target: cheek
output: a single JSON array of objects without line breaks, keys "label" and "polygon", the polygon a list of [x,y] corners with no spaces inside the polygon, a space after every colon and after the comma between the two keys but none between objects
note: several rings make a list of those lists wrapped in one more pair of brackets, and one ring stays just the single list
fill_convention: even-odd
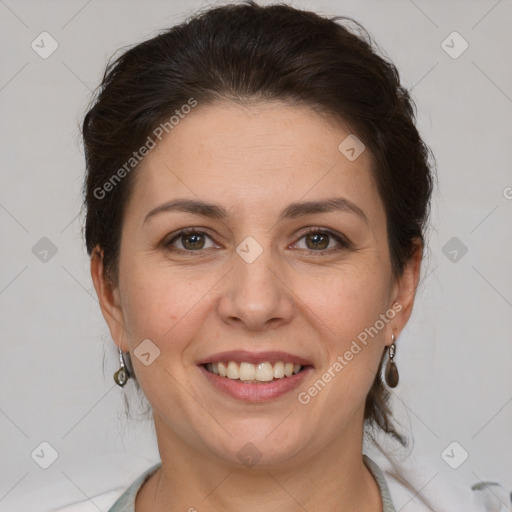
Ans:
[{"label": "cheek", "polygon": [[[127,259],[125,267],[119,270],[125,273],[122,277],[122,304],[124,320],[128,334],[132,364],[140,386],[155,408],[165,407],[169,399],[175,407],[180,400],[179,386],[175,384],[184,380],[186,370],[183,365],[183,352],[201,324],[197,316],[201,314],[201,298],[204,294],[202,287],[190,280],[178,279],[173,275]],[[141,356],[145,353],[149,353],[148,361]]]},{"label": "cheek", "polygon": [[320,279],[306,279],[301,286],[300,297],[305,297],[304,301],[318,316],[325,323],[325,329],[331,332],[334,337],[339,337],[342,341],[351,336],[356,336],[361,331],[375,323],[381,313],[385,313],[388,306],[389,294],[389,285],[386,272],[375,265],[354,265],[350,264],[339,268]]},{"label": "cheek", "polygon": [[123,300],[123,309],[126,325],[132,341],[135,346],[139,339],[147,338],[154,339],[156,344],[164,333],[170,329],[178,319],[179,312],[173,302],[175,296],[170,288],[160,281],[156,281],[152,278],[138,280],[136,270],[124,281]]},{"label": "cheek", "polygon": [[388,329],[393,317],[387,314],[389,305],[389,287],[385,272],[380,272],[375,268],[366,267],[360,271],[354,268],[341,271],[329,281],[327,292],[321,293],[315,288],[308,305],[317,317],[316,328],[320,333],[320,339],[327,356],[323,370],[331,373],[321,380],[331,380],[336,382],[330,391],[338,396],[348,397],[355,402],[363,400],[372,383],[380,362]]},{"label": "cheek", "polygon": [[134,343],[141,337],[155,338],[155,343],[162,343],[178,325],[181,329],[186,323],[181,321],[193,312],[194,305],[198,305],[201,298],[205,293],[209,280],[204,277],[192,276],[187,276],[185,268],[171,269],[160,264],[153,264],[150,257],[141,256],[127,256],[120,264],[122,306],[126,324]]}]

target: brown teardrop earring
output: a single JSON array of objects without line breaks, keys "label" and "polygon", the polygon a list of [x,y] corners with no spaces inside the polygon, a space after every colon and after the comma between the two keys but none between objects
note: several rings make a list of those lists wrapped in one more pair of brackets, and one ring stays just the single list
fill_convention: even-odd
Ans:
[{"label": "brown teardrop earring", "polygon": [[122,387],[126,384],[130,376],[125,365],[123,358],[122,352],[120,346],[119,349],[119,355],[121,368],[115,372],[113,377],[116,384]]},{"label": "brown teardrop earring", "polygon": [[391,388],[395,388],[398,384],[399,380],[399,376],[396,364],[395,365],[394,359],[396,348],[395,341],[395,337],[392,333],[392,343],[389,347],[388,360],[386,365],[385,374],[385,380],[387,385]]}]

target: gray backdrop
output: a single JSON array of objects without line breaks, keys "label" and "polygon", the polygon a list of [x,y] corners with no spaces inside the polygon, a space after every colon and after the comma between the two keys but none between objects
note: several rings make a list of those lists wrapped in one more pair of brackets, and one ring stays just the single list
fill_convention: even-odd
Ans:
[{"label": "gray backdrop", "polygon": [[[113,488],[126,486],[159,457],[150,422],[128,422],[123,416],[123,392],[111,379],[119,364],[93,290],[86,253],[81,239],[80,192],[84,167],[78,125],[111,53],[122,46],[144,40],[208,3],[196,1],[44,1],[0,0],[0,34],[2,53],[0,92],[2,160],[0,198],[1,259],[0,280],[0,438],[0,511],[42,511]],[[512,119],[512,69],[510,65],[512,8],[511,0],[449,1],[401,0],[385,1],[293,1],[293,5],[327,14],[348,14],[362,22],[397,65],[418,106],[419,128],[438,159],[439,186],[433,202],[430,245],[412,318],[401,337],[397,357],[401,380],[393,398],[404,428],[414,436],[413,455],[428,461],[436,471],[425,472],[425,481],[454,475],[469,485],[481,479],[498,481],[512,490],[512,342],[512,242],[512,146],[510,142]]]}]

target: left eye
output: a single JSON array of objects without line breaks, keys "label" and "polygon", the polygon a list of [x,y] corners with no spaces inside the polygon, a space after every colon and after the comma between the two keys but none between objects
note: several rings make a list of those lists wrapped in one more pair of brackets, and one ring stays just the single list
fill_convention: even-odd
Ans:
[{"label": "left eye", "polygon": [[349,244],[339,236],[330,231],[320,230],[314,230],[303,234],[299,240],[306,239],[306,247],[301,249],[307,250],[311,252],[318,252],[320,253],[329,251],[328,250],[330,239],[334,239],[340,246],[347,248]]}]

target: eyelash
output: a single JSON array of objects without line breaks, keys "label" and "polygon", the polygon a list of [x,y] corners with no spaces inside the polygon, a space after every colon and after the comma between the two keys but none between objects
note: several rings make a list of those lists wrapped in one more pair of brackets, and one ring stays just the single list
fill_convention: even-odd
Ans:
[{"label": "eyelash", "polygon": [[[336,240],[343,248],[321,250],[299,249],[299,250],[304,251],[308,254],[316,256],[323,256],[328,253],[337,252],[337,251],[350,248],[351,244],[345,239],[331,230],[327,229],[314,228],[302,234],[297,241],[298,241],[308,235],[317,234],[324,234],[329,236]],[[196,234],[204,235],[213,240],[212,237],[205,232],[195,228],[185,228],[179,232],[170,240],[164,244],[166,248],[174,252],[184,254],[189,254],[193,253],[202,254],[210,249],[190,250],[183,250],[172,247],[172,243],[185,235]]]}]

